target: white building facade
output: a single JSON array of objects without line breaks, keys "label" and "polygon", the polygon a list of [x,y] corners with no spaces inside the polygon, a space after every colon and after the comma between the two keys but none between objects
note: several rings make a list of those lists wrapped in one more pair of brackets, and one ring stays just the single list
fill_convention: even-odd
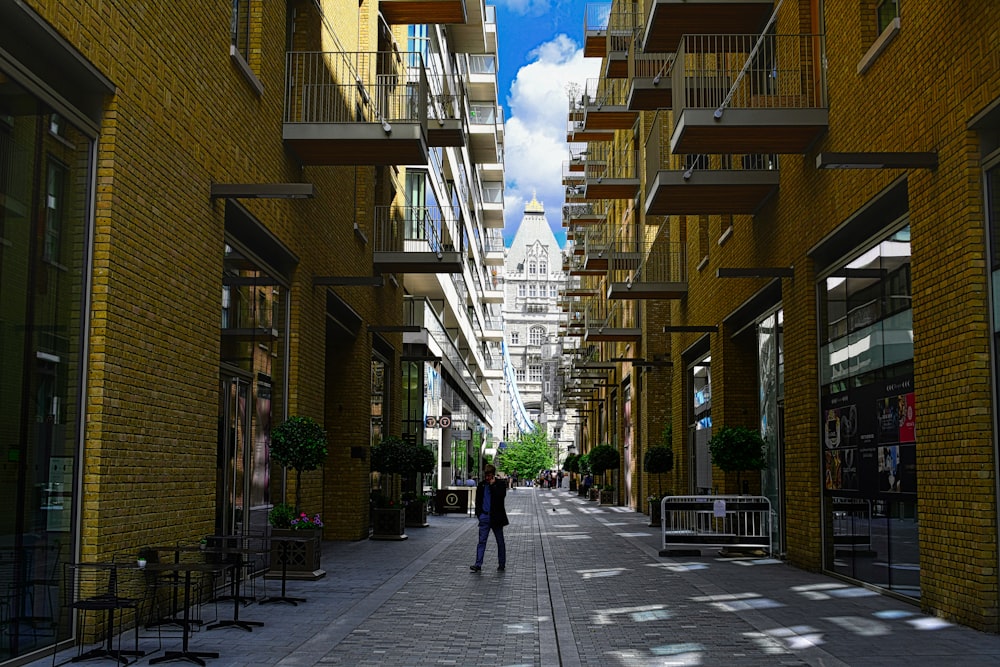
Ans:
[{"label": "white building facade", "polygon": [[[562,382],[558,367],[562,354],[559,327],[563,314],[559,305],[560,292],[566,288],[567,275],[562,269],[562,254],[546,218],[544,207],[535,197],[525,205],[523,217],[505,259],[504,336],[521,399],[532,421],[545,425],[550,440],[556,443],[558,467],[569,453],[575,451],[576,413],[561,408]],[[508,395],[502,403],[503,437],[514,439],[519,432],[513,417],[508,387]]]}]

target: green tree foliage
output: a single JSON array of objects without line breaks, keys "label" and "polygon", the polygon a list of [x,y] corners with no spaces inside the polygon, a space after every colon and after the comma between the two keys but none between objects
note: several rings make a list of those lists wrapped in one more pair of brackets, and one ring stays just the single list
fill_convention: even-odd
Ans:
[{"label": "green tree foliage", "polygon": [[579,465],[578,456],[575,454],[568,454],[565,459],[563,465],[563,470],[573,473],[579,473]]},{"label": "green tree foliage", "polygon": [[296,470],[296,487],[295,510],[298,511],[301,505],[301,472],[317,469],[327,457],[327,435],[323,428],[310,417],[292,416],[272,429],[269,449],[271,459],[280,466]]},{"label": "green tree foliage", "polygon": [[589,461],[591,469],[595,475],[602,475],[605,471],[617,469],[620,465],[620,455],[618,451],[609,444],[603,443],[593,448],[589,453]]},{"label": "green tree foliage", "polygon": [[516,475],[521,479],[532,479],[542,470],[552,468],[554,463],[552,446],[547,437],[544,427],[540,425],[536,425],[535,429],[529,433],[522,434],[514,440],[507,442],[506,448],[499,453],[497,466],[499,470],[508,475]]},{"label": "green tree foliage", "polygon": [[725,472],[737,472],[737,485],[740,486],[740,476],[742,471],[761,470],[767,466],[764,451],[764,442],[758,431],[744,427],[732,427],[724,426],[714,432],[708,444],[709,450],[713,464]]}]

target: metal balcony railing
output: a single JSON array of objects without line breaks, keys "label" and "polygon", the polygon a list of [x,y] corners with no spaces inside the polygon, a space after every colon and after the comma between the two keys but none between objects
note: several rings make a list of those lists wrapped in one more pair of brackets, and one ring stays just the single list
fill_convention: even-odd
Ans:
[{"label": "metal balcony railing", "polygon": [[[714,108],[717,119],[728,109],[792,109],[825,108],[827,104],[825,80],[820,56],[823,52],[823,36],[816,34],[701,34],[683,36],[672,70],[675,114],[687,108]],[[692,87],[691,81],[701,84]]]},{"label": "metal balcony railing", "polygon": [[465,251],[464,244],[458,238],[457,211],[454,207],[424,206],[377,206],[375,210],[375,229],[374,252],[425,252],[438,253],[446,251]]},{"label": "metal balcony railing", "polygon": [[428,82],[422,54],[418,52],[288,52],[286,61],[284,123],[382,123],[390,129],[393,122],[419,122],[427,126]]}]

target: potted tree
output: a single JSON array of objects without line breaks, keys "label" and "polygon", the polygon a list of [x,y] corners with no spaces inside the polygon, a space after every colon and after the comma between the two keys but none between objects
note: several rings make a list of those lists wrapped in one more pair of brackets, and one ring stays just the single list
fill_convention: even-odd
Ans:
[{"label": "potted tree", "polygon": [[[594,475],[601,475],[607,477],[606,473],[611,470],[617,470],[620,466],[620,455],[617,449],[607,443],[602,443],[589,452],[589,464]],[[602,483],[599,496],[599,503],[603,505],[611,505],[617,503],[617,490],[613,485]]]},{"label": "potted tree", "polygon": [[575,474],[579,472],[579,459],[577,454],[568,454],[563,464],[563,469],[570,474],[569,488],[570,492],[577,491],[578,483]]},{"label": "potted tree", "polygon": [[650,526],[661,526],[661,501],[664,495],[662,489],[662,475],[673,470],[674,458],[671,442],[671,429],[669,425],[661,432],[661,442],[647,450],[643,459],[644,470],[647,474],[656,475],[657,479],[657,491],[655,495],[651,494],[647,497],[650,520]]},{"label": "potted tree", "polygon": [[766,466],[766,461],[764,453],[764,442],[758,431],[744,427],[734,427],[724,426],[714,433],[708,444],[709,450],[713,464],[725,472],[737,472],[737,488],[744,494],[749,494],[748,483],[742,482],[741,475],[743,471],[763,470]]},{"label": "potted tree", "polygon": [[405,527],[425,527],[429,526],[427,519],[427,503],[430,497],[423,493],[424,475],[433,472],[437,460],[431,449],[424,445],[414,442],[407,443],[409,449],[408,456],[408,461],[409,474],[413,476],[411,489],[404,493]]},{"label": "potted tree", "polygon": [[410,471],[412,454],[407,443],[397,436],[387,436],[371,447],[371,471],[379,473],[379,487],[371,492],[371,517],[372,531],[371,540],[404,540],[409,538],[405,533],[405,513],[401,495],[400,476]]},{"label": "potted tree", "polygon": [[[301,505],[302,489],[302,472],[315,470],[322,464],[328,453],[326,431],[310,417],[290,416],[271,431],[270,458],[281,467],[295,470],[295,504],[280,503],[274,506],[267,516],[272,527],[271,534],[274,538],[291,537],[308,539],[304,541],[300,539],[283,543],[279,539],[272,542],[271,559],[272,570],[278,572],[283,561],[289,578],[298,579],[318,579],[326,574],[321,568],[322,521],[318,513],[304,512]],[[268,576],[281,576],[272,572]]]}]

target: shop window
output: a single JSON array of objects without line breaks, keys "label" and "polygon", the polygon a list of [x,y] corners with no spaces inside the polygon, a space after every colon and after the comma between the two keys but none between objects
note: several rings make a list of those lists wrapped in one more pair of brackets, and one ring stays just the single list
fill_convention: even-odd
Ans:
[{"label": "shop window", "polygon": [[63,224],[64,194],[67,170],[65,166],[51,159],[47,166],[47,176],[45,206],[45,229],[43,249],[43,259],[48,262],[58,264],[60,260],[60,250],[61,232]]}]

